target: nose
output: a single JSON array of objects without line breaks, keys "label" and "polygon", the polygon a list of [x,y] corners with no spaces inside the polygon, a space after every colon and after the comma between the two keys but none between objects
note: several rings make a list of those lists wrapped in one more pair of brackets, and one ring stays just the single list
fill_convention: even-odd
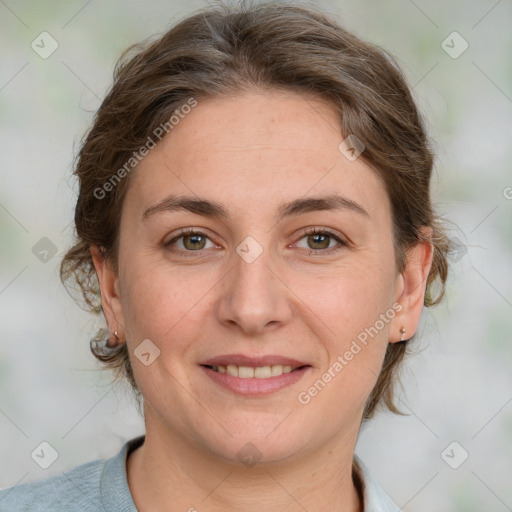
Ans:
[{"label": "nose", "polygon": [[292,293],[286,284],[283,276],[279,274],[278,265],[273,265],[271,252],[265,248],[261,254],[253,261],[246,259],[238,254],[234,254],[233,266],[221,283],[222,289],[217,309],[217,313],[219,322],[231,328],[236,326],[248,335],[254,335],[268,330],[276,329],[288,322],[292,315],[291,297]]}]

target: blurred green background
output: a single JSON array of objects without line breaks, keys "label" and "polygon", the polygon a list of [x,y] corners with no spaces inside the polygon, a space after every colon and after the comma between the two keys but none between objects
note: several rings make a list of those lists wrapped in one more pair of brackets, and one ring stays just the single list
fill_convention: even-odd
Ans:
[{"label": "blurred green background", "polygon": [[[451,235],[460,242],[461,252],[453,258],[446,299],[441,305],[423,313],[416,354],[405,363],[401,404],[407,418],[381,413],[361,433],[356,450],[391,497],[405,512],[501,512],[512,510],[512,344],[512,158],[510,150],[512,127],[512,1],[451,1],[390,0],[386,1],[316,1],[356,34],[385,48],[398,59],[426,118],[437,156],[433,189],[437,211],[455,223]],[[113,67],[123,48],[158,33],[207,3],[196,1],[4,1],[0,1],[0,320],[0,488],[44,478],[96,458],[113,456],[125,440],[144,432],[126,385],[111,385],[111,375],[101,369],[88,350],[89,339],[101,323],[79,309],[58,282],[59,260],[71,242],[76,185],[71,175],[74,156],[111,81]],[[29,455],[45,439],[56,448],[60,456],[48,470],[39,469]],[[451,469],[441,455],[454,440],[470,454],[458,469]],[[59,45],[51,55],[43,59],[30,45],[44,31]],[[37,247],[48,249],[48,261],[37,257]]]}]

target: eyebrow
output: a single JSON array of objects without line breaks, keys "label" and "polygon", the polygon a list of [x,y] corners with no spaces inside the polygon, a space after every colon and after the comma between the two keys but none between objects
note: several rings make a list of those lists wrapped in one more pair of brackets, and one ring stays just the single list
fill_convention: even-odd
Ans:
[{"label": "eyebrow", "polygon": [[[344,210],[352,211],[367,217],[370,217],[369,213],[358,203],[346,197],[338,195],[331,195],[323,197],[301,198],[290,202],[281,204],[277,210],[277,223],[286,217],[295,216],[315,211]],[[170,195],[158,203],[146,209],[142,216],[142,220],[145,220],[157,213],[177,211],[187,211],[204,216],[224,220],[229,219],[229,214],[226,208],[220,203],[202,198],[190,196],[184,196]]]}]

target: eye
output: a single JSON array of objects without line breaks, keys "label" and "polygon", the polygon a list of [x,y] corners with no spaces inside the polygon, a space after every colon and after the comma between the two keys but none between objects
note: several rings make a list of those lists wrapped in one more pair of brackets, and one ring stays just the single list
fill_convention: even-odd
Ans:
[{"label": "eye", "polygon": [[[211,244],[210,248],[217,246],[209,239],[208,235],[201,231],[189,228],[183,230],[169,241],[164,244],[171,252],[177,253],[182,255],[191,256],[208,248],[206,245],[209,240]],[[331,254],[349,245],[338,236],[326,228],[310,228],[303,233],[301,240],[306,239],[307,247],[301,247],[304,249],[309,250],[309,254],[319,254],[324,253]],[[338,242],[338,247],[331,245],[331,242]]]},{"label": "eye", "polygon": [[[303,236],[300,240],[306,239],[308,246],[302,248],[309,249],[309,254],[313,254],[326,253],[331,254],[349,245],[338,236],[326,228],[310,228],[303,233]],[[338,242],[339,246],[333,248],[330,242]]]},{"label": "eye", "polygon": [[[203,232],[192,229],[184,229],[176,236],[164,244],[170,251],[187,255],[189,253],[198,252],[206,248],[206,241],[209,240],[208,236]],[[175,243],[181,240],[181,247],[174,248]],[[215,248],[215,244],[210,241]]]}]

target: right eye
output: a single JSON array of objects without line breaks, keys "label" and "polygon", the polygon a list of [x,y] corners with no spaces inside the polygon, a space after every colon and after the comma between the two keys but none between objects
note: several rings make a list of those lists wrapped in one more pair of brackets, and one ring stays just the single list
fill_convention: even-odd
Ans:
[{"label": "right eye", "polygon": [[[203,232],[189,228],[183,230],[176,236],[164,244],[172,252],[183,254],[190,253],[199,252],[205,249],[205,244],[209,237]],[[183,248],[179,248],[177,249],[173,247],[178,240],[183,239],[181,243]],[[215,246],[215,244],[211,243]]]}]

